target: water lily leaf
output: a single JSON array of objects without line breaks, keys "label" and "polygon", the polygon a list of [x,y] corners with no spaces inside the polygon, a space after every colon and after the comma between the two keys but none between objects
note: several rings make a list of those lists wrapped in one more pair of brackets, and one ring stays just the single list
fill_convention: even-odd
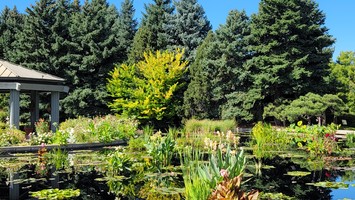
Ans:
[{"label": "water lily leaf", "polygon": [[309,185],[313,185],[317,187],[331,188],[336,189],[348,189],[349,186],[350,185],[343,182],[330,182],[326,181],[326,182],[309,183],[306,184]]},{"label": "water lily leaf", "polygon": [[301,171],[290,171],[285,175],[294,176],[302,176],[300,177],[306,176],[311,174],[311,172]]}]

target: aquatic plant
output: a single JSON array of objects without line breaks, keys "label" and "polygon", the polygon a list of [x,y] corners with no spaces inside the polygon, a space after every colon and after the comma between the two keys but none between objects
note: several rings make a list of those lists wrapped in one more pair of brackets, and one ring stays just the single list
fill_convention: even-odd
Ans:
[{"label": "aquatic plant", "polygon": [[162,136],[162,133],[159,131],[149,138],[150,139],[146,145],[147,151],[150,156],[152,156],[152,160],[153,166],[157,168],[159,172],[160,171],[165,167],[169,166],[175,153],[175,140],[174,140],[172,135],[170,133],[166,136]]},{"label": "aquatic plant", "polygon": [[80,191],[79,189],[73,190],[75,189],[59,189],[55,188],[57,189],[45,189],[40,191],[34,192],[30,192],[30,195],[33,197],[40,199],[54,200],[69,199],[80,196]]},{"label": "aquatic plant", "polygon": [[218,152],[210,154],[209,163],[202,166],[198,168],[198,172],[201,178],[206,180],[210,184],[210,188],[215,188],[217,184],[223,180],[223,178],[219,172],[223,169],[227,171],[230,179],[231,179],[237,176],[243,172],[245,167],[246,159],[243,154],[244,154],[244,151],[242,150],[238,152],[232,152],[229,146],[228,145],[226,152],[224,153],[219,147],[217,151]]},{"label": "aquatic plant", "polygon": [[218,200],[222,199],[227,200],[257,200],[258,198],[259,193],[257,190],[253,190],[249,193],[245,193],[241,188],[242,177],[243,173],[231,179],[229,178],[228,171],[226,170],[221,170],[221,174],[223,178],[223,181],[218,184],[216,188],[212,193],[208,200]]}]

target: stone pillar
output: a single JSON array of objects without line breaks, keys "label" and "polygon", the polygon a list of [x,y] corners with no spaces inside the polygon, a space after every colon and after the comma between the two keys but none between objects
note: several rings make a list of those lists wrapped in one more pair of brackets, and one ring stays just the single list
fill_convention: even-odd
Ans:
[{"label": "stone pillar", "polygon": [[31,111],[31,127],[34,128],[35,124],[39,119],[39,95],[38,91],[31,91],[31,109],[30,107]]},{"label": "stone pillar", "polygon": [[9,101],[10,107],[10,127],[11,127],[19,129],[19,120],[20,110],[19,95],[20,97],[19,91],[15,90],[10,90],[10,103]]},{"label": "stone pillar", "polygon": [[51,92],[51,129],[54,133],[56,130],[56,126],[60,125],[59,124],[59,92]]}]

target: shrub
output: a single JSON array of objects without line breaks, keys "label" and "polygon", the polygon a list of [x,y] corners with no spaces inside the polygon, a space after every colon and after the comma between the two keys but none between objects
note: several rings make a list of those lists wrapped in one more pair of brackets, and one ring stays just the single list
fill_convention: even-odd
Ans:
[{"label": "shrub", "polygon": [[68,143],[75,142],[98,142],[96,141],[105,142],[109,142],[120,139],[128,139],[134,135],[136,131],[138,126],[137,121],[131,119],[123,118],[119,118],[118,116],[109,115],[102,117],[96,117],[92,119],[90,118],[80,117],[77,119],[70,119],[60,124],[59,128],[58,137],[64,137],[58,140],[63,142],[65,137]]},{"label": "shrub", "polygon": [[5,128],[7,129],[1,130],[0,131],[0,146],[8,146],[17,144],[25,141],[25,133],[17,129]]}]

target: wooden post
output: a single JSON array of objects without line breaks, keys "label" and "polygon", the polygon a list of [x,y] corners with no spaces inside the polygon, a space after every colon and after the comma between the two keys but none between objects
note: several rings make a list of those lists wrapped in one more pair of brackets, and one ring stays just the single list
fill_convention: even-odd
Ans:
[{"label": "wooden post", "polygon": [[20,112],[19,95],[19,91],[15,90],[10,90],[10,123],[10,127],[13,127],[19,129],[19,118]]}]

